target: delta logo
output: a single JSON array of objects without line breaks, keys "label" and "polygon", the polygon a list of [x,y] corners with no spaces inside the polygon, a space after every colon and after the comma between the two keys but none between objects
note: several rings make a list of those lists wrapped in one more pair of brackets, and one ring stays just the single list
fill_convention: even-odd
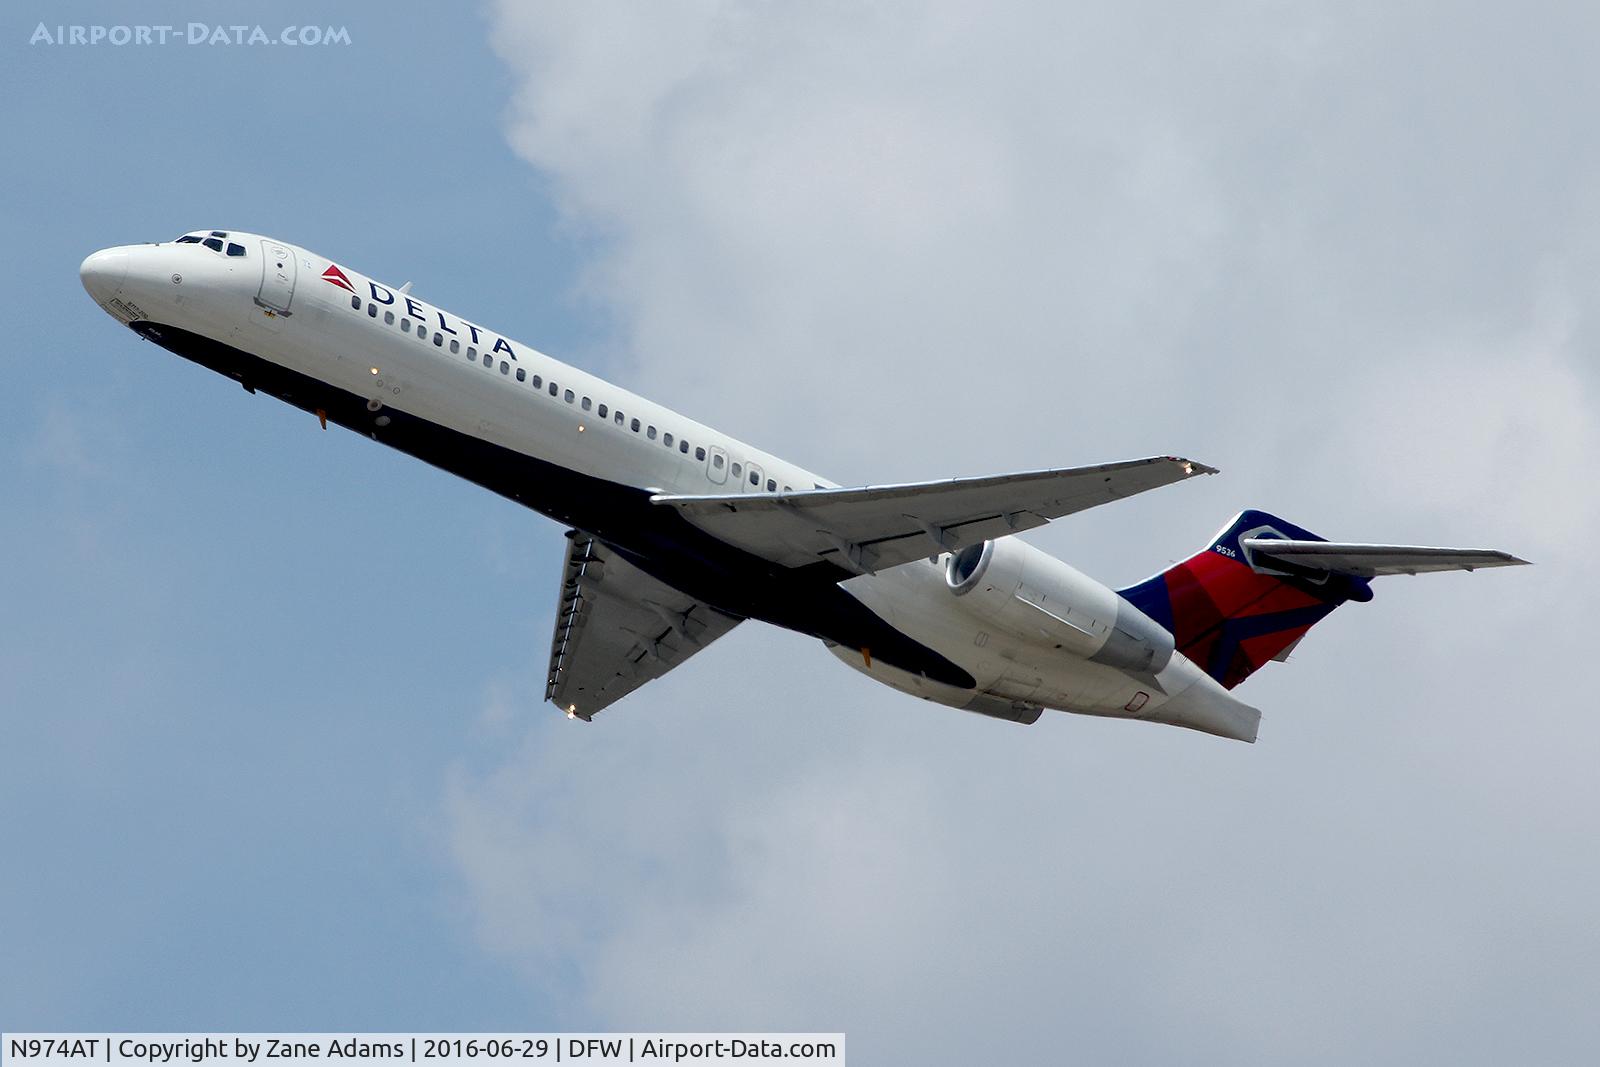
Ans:
[{"label": "delta logo", "polygon": [[[368,279],[367,284],[372,305],[368,312],[376,318],[376,307],[380,305],[397,309],[405,318],[401,319],[402,329],[409,330],[409,321],[414,320],[417,325],[415,336],[426,340],[431,335],[434,346],[444,347],[447,338],[465,340],[467,344],[486,348],[485,357],[504,355],[509,361],[518,361],[518,356],[512,345],[505,339],[482,330],[476,325],[465,320],[448,318],[443,311],[426,307],[402,290],[399,294]],[[319,275],[325,281],[360,296],[348,277],[336,264],[331,264]],[[463,327],[469,336],[462,338],[455,325]],[[392,317],[385,320],[386,325],[393,323]],[[476,348],[468,348],[469,353],[476,353]]]},{"label": "delta logo", "polygon": [[355,288],[341,269],[336,265],[330,264],[321,275],[323,279],[352,293],[356,292]]}]

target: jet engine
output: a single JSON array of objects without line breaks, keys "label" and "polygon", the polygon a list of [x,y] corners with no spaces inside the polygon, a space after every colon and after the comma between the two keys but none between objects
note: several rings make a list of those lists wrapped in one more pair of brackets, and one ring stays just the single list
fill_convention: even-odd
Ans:
[{"label": "jet engine", "polygon": [[1166,665],[1175,650],[1171,633],[1113,591],[1061,561],[1007,537],[968,546],[952,554],[947,563],[945,577],[948,588],[968,612],[994,628],[1036,645],[1041,643],[1105,665],[1142,673],[1157,673]]}]

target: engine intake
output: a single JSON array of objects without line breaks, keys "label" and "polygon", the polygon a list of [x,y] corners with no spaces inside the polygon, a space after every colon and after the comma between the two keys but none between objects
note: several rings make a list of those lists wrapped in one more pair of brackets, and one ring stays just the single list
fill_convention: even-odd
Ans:
[{"label": "engine intake", "polygon": [[946,573],[947,584],[955,595],[960,596],[970,592],[982,578],[993,554],[994,541],[984,541],[976,544],[967,546],[952,554],[947,564]]},{"label": "engine intake", "polygon": [[1125,599],[1061,561],[1008,538],[966,546],[949,556],[945,576],[947,586],[971,613],[997,628],[1032,643],[1045,642],[1094,662],[1130,671],[1155,673],[1164,668],[1175,650],[1172,635]]}]

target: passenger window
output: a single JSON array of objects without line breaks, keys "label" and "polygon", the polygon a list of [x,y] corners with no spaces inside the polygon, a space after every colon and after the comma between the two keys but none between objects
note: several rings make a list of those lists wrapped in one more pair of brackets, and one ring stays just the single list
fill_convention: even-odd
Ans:
[{"label": "passenger window", "polygon": [[443,333],[435,333],[433,336],[433,342],[436,347],[443,347]]},{"label": "passenger window", "polygon": [[208,238],[201,242],[206,247],[214,251],[219,252],[223,252],[223,245],[221,241],[215,238]]},{"label": "passenger window", "polygon": [[768,479],[766,485],[766,492],[772,492],[776,491],[776,482],[772,479]]},{"label": "passenger window", "polygon": [[477,362],[477,354],[475,348],[471,346],[468,346],[467,351],[467,359],[471,362]]},{"label": "passenger window", "polygon": [[391,311],[385,311],[384,316],[384,321],[385,325],[393,325],[395,321],[395,314]]},{"label": "passenger window", "polygon": [[724,457],[720,453],[713,456],[712,461],[713,467],[720,470],[724,464]]},{"label": "passenger window", "polygon": [[367,312],[370,317],[375,319],[377,316],[377,309],[376,305],[372,303],[368,303],[367,308]]},{"label": "passenger window", "polygon": [[538,389],[542,387],[542,381],[541,376],[535,374],[532,378],[531,384],[534,389]]},{"label": "passenger window", "polygon": [[460,345],[458,340],[452,339],[449,346],[450,351],[453,355],[459,353],[460,349]]},{"label": "passenger window", "polygon": [[526,373],[524,368],[519,367],[516,371],[515,377],[518,382],[524,382],[526,379]]},{"label": "passenger window", "polygon": [[750,484],[759,486],[760,480],[760,476],[758,472],[752,469],[749,476]]},{"label": "passenger window", "polygon": [[646,435],[648,440],[655,440],[657,436],[657,429],[652,425],[647,427],[647,431]]},{"label": "passenger window", "polygon": [[625,418],[624,413],[618,410],[614,414],[614,420],[616,424],[620,426],[624,424]]},{"label": "passenger window", "polygon": [[742,464],[738,462],[734,462],[731,467],[731,472],[734,477],[740,477],[742,474]]},{"label": "passenger window", "polygon": [[788,485],[783,485],[783,492],[787,493],[792,492],[792,487]]},{"label": "passenger window", "polygon": [[485,353],[483,356],[482,362],[485,367],[492,368],[494,361],[492,353]]},{"label": "passenger window", "polygon": [[509,364],[503,360],[500,364],[500,372],[504,375],[509,374]]},{"label": "passenger window", "polygon": [[559,389],[557,383],[550,381],[548,387],[549,396],[555,397],[558,395]]},{"label": "passenger window", "polygon": [[427,341],[429,331],[419,323],[417,333],[418,340]]},{"label": "passenger window", "polygon": [[361,306],[361,301],[359,296],[351,296],[351,305],[352,309],[359,310]]},{"label": "passenger window", "polygon": [[637,433],[641,427],[640,419],[634,418],[631,422],[631,431]]},{"label": "passenger window", "polygon": [[672,447],[673,443],[673,436],[670,432],[663,435],[663,442],[666,447]]},{"label": "passenger window", "polygon": [[608,406],[602,403],[598,406],[597,415],[599,419],[603,420],[608,416]]},{"label": "passenger window", "polygon": [[686,454],[689,452],[690,447],[687,440],[680,440],[679,448],[681,453]]},{"label": "passenger window", "polygon": [[242,257],[246,255],[246,251],[244,247],[236,243],[229,243],[227,246],[227,255],[230,257]]},{"label": "passenger window", "polygon": [[704,447],[695,447],[695,457],[697,461],[704,461],[706,454]]},{"label": "passenger window", "polygon": [[586,396],[581,399],[581,407],[582,411],[587,411],[591,410],[591,399]]},{"label": "passenger window", "polygon": [[409,319],[405,318],[401,318],[400,325],[402,332],[409,333],[411,324]]},{"label": "passenger window", "polygon": [[574,403],[575,395],[572,389],[565,390],[563,399],[569,404]]}]

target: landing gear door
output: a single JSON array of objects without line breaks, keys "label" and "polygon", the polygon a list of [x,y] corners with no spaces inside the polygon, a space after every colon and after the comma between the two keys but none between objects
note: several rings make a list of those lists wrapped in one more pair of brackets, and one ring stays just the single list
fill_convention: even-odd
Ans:
[{"label": "landing gear door", "polygon": [[279,315],[287,316],[291,314],[290,308],[294,293],[297,264],[292,250],[280,243],[263,239],[261,243],[262,265],[262,279],[255,303]]}]

